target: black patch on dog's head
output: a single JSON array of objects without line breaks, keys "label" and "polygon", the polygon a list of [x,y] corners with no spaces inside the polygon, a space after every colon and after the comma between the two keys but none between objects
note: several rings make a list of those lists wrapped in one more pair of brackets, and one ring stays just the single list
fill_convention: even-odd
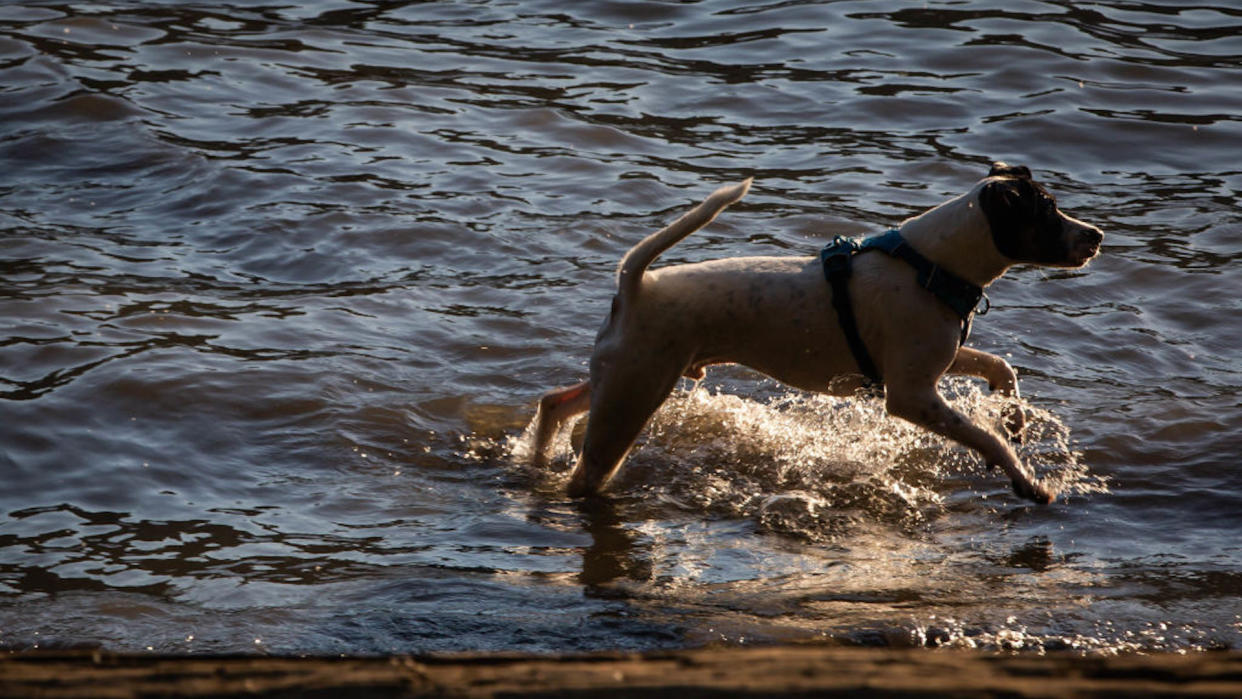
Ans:
[{"label": "black patch on dog's head", "polygon": [[989,174],[990,181],[984,185],[979,195],[980,206],[988,221],[995,246],[1005,256],[1016,261],[1049,265],[1064,264],[1070,259],[1071,253],[1064,231],[1064,222],[1058,211],[1056,201],[1048,191],[1033,180],[1030,170],[1024,166],[1013,166],[998,162],[993,165]]}]

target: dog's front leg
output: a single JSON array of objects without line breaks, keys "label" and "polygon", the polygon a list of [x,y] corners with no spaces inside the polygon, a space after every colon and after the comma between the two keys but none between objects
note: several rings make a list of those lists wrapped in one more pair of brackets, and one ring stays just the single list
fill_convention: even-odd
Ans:
[{"label": "dog's front leg", "polygon": [[1046,489],[1003,441],[991,432],[974,424],[949,406],[932,385],[921,388],[905,387],[890,383],[887,390],[887,408],[890,414],[900,417],[940,435],[954,440],[978,452],[989,466],[1000,466],[1011,479],[1015,493],[1022,497],[1044,504],[1051,503],[1056,495]]},{"label": "dog's front leg", "polygon": [[1018,400],[1019,394],[1017,376],[1011,365],[1003,359],[993,354],[966,347],[959,347],[954,360],[948,371],[951,374],[974,376],[987,380],[989,389],[1011,399],[1002,412],[1003,423],[1010,438],[1016,442],[1021,442],[1025,424],[1025,415]]}]

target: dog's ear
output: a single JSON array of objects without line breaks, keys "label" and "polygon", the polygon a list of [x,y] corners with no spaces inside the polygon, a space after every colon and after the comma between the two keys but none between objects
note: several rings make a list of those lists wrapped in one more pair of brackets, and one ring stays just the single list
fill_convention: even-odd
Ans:
[{"label": "dog's ear", "polygon": [[1019,262],[1055,265],[1069,257],[1064,235],[1062,218],[1056,208],[1055,200],[1037,183],[1030,179],[1017,176],[1002,176],[986,182],[979,191],[978,201],[991,229],[991,237],[996,248],[1002,255]]},{"label": "dog's ear", "polygon": [[[1021,229],[1029,215],[1021,180],[1001,179],[987,182],[979,192],[979,204],[989,223],[994,244],[1002,254],[1013,259],[1021,259],[1023,252],[1021,241]],[[991,176],[996,176],[997,169],[994,165]],[[997,164],[1006,167],[1003,163]]]},{"label": "dog's ear", "polygon": [[1032,173],[1026,166],[1016,165],[1010,165],[1001,161],[997,161],[992,164],[988,177],[1005,176],[1022,178],[1028,180],[1032,179]]}]

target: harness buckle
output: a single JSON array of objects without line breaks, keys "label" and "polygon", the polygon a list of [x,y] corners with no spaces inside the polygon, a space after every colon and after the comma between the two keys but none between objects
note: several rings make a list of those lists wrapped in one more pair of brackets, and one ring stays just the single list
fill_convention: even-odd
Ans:
[{"label": "harness buckle", "polygon": [[837,252],[826,256],[824,262],[827,272],[832,275],[842,274],[850,271],[851,261],[851,254],[848,252]]},{"label": "harness buckle", "polygon": [[[991,310],[992,306],[989,298],[985,293],[981,294],[980,302],[976,304],[974,311],[975,314],[980,316],[985,315]],[[979,304],[983,305],[982,309],[979,308]]]},{"label": "harness buckle", "polygon": [[831,245],[825,247],[821,253],[821,261],[827,276],[844,275],[848,276],[851,270],[852,256],[858,252],[859,245],[856,240],[842,236],[836,236]]}]

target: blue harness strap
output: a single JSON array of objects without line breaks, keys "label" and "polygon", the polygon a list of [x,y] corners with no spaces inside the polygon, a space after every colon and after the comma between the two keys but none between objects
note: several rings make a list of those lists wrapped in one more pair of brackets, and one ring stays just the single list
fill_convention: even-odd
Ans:
[{"label": "blue harness strap", "polygon": [[[895,228],[882,235],[871,237],[860,242],[852,238],[838,236],[819,253],[825,277],[833,292],[833,306],[847,343],[861,372],[872,385],[882,384],[882,378],[859,333],[848,288],[848,281],[852,273],[852,262],[855,255],[871,250],[879,250],[908,263],[914,268],[919,285],[932,293],[959,316],[962,326],[959,344],[965,344],[970,331],[972,318],[978,305],[988,300],[981,287],[961,279],[933,263],[908,244]],[[990,303],[986,303],[980,314],[985,314],[990,307]]]}]

